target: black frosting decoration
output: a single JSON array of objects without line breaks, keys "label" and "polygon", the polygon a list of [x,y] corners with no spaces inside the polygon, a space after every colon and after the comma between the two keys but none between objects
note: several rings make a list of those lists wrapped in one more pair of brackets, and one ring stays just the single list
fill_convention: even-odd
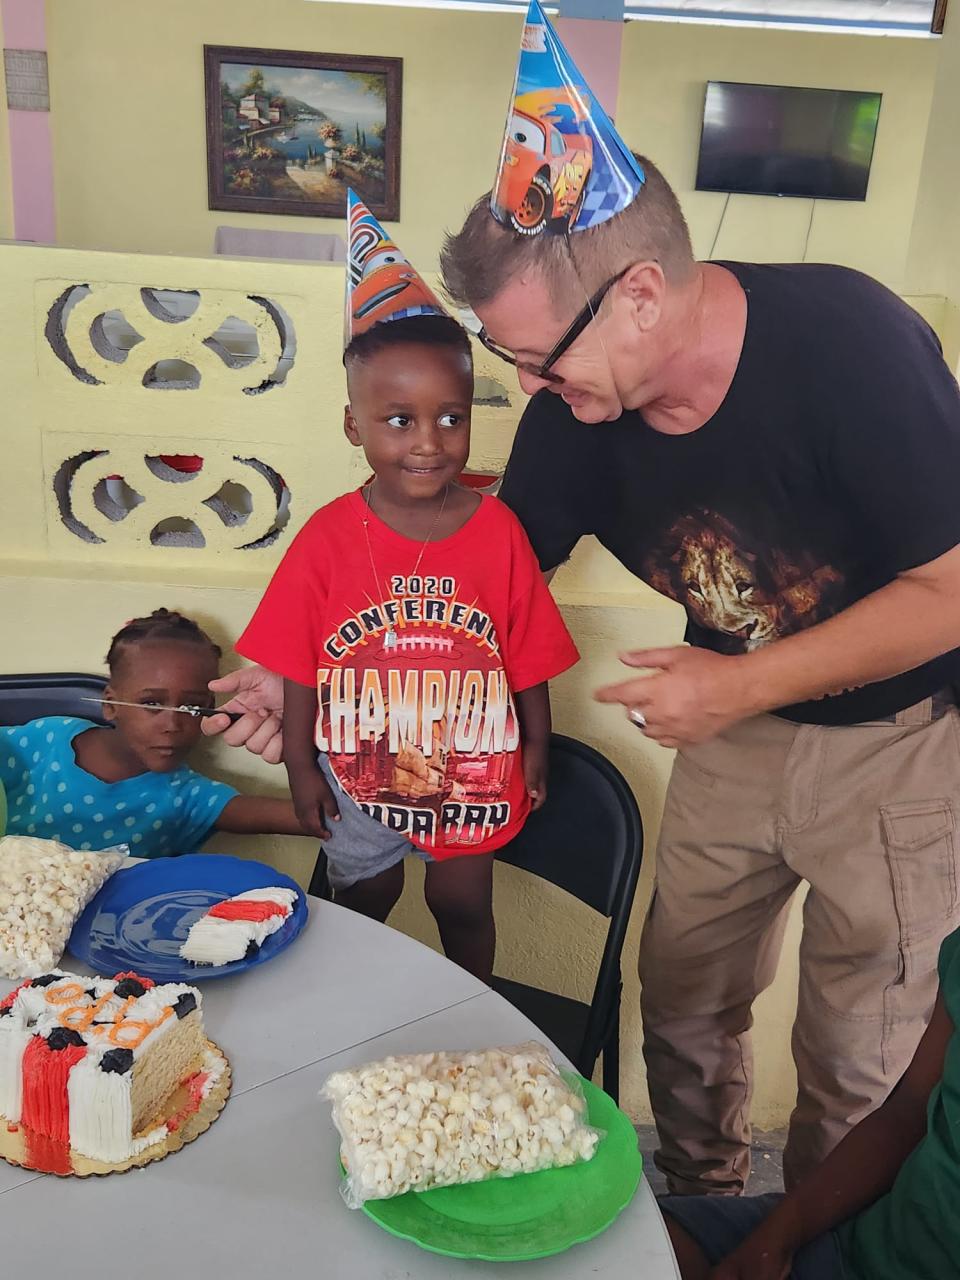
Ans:
[{"label": "black frosting decoration", "polygon": [[100,1060],[100,1069],[105,1072],[110,1073],[125,1074],[132,1068],[134,1058],[133,1051],[125,1048],[115,1048],[106,1052]]},{"label": "black frosting decoration", "polygon": [[114,988],[114,994],[121,999],[125,999],[130,997],[139,998],[145,994],[146,988],[141,982],[134,978],[123,978]]},{"label": "black frosting decoration", "polygon": [[181,994],[173,1008],[178,1019],[183,1019],[197,1008],[197,1001],[195,995],[191,992],[185,992]]},{"label": "black frosting decoration", "polygon": [[50,1049],[56,1051],[62,1050],[69,1046],[83,1046],[85,1042],[81,1034],[71,1028],[61,1027],[55,1027],[47,1037],[47,1043]]}]

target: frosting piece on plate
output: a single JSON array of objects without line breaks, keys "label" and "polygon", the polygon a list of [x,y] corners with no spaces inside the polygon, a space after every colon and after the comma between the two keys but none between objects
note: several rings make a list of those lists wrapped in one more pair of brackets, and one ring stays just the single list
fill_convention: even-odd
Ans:
[{"label": "frosting piece on plate", "polygon": [[295,891],[279,887],[269,887],[245,892],[215,904],[193,924],[179,952],[183,958],[197,965],[221,966],[254,955],[267,937],[279,930],[292,913],[297,897]]}]

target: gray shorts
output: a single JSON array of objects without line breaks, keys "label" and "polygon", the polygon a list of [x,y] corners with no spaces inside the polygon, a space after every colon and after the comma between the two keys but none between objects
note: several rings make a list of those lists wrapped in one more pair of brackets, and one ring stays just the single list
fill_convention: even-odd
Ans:
[{"label": "gray shorts", "polygon": [[427,863],[433,861],[430,855],[364,812],[340,786],[325,755],[318,756],[318,764],[337,798],[341,821],[330,824],[331,838],[322,843],[327,859],[327,872],[330,885],[335,892],[347,889],[359,881],[370,879],[400,862],[411,853]]},{"label": "gray shorts", "polygon": [[[676,1221],[700,1247],[711,1266],[715,1266],[737,1248],[764,1220],[784,1198],[782,1194],[769,1193],[764,1195],[736,1197],[724,1196],[668,1196],[660,1199],[659,1204],[663,1213]],[[838,1239],[833,1232],[827,1232],[801,1248],[793,1258],[788,1280],[842,1280],[845,1275]]]}]

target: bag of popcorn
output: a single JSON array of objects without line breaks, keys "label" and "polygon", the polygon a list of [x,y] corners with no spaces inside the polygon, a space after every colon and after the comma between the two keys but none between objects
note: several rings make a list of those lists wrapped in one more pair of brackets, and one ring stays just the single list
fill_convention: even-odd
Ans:
[{"label": "bag of popcorn", "polygon": [[126,845],[98,853],[74,850],[57,841],[25,836],[0,837],[0,974],[10,978],[36,978],[56,967],[64,951],[76,919],[103,884],[123,863],[128,854]]},{"label": "bag of popcorn", "polygon": [[562,1075],[544,1046],[530,1041],[519,1046],[467,1052],[438,1052],[393,1057],[329,1076],[320,1095],[332,1103],[333,1119],[342,1139],[341,1158],[346,1174],[341,1190],[347,1205],[356,1209],[368,1200],[562,1166],[592,1159],[603,1134],[586,1123],[586,1103],[575,1076]]}]

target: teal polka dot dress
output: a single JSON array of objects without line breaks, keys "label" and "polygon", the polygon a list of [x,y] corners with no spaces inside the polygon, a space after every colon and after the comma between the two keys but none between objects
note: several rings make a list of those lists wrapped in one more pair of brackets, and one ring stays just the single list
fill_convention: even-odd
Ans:
[{"label": "teal polka dot dress", "polygon": [[72,740],[95,724],[79,718],[47,717],[23,725],[0,727],[0,783],[7,796],[7,835],[26,835],[54,839],[79,850],[98,850],[125,843],[133,856],[147,858],[170,856],[195,851],[209,838],[224,807],[238,792],[233,788],[207,778],[184,766],[169,774],[146,773],[115,783],[105,783],[80,768],[75,757]]}]

